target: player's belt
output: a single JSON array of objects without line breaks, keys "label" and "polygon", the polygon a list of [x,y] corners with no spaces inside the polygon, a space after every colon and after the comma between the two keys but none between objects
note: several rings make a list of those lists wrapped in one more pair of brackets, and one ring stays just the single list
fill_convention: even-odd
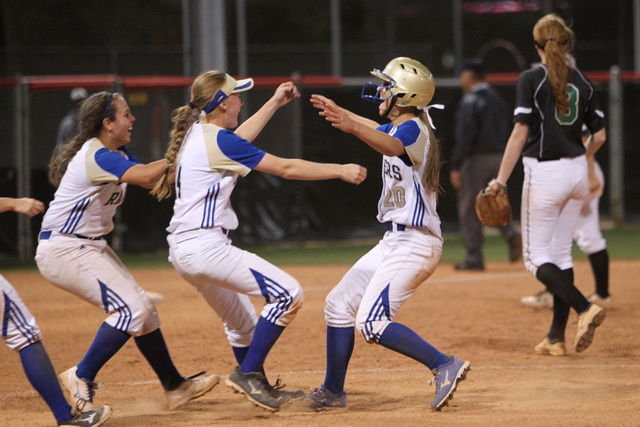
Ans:
[{"label": "player's belt", "polygon": [[57,235],[65,236],[70,237],[76,237],[81,239],[94,240],[101,240],[105,237],[103,236],[93,237],[85,236],[78,234],[72,234],[62,233],[50,230],[44,230],[46,231],[41,231],[39,235],[39,240],[47,240],[51,238],[52,236]]},{"label": "player's belt", "polygon": [[402,224],[398,224],[391,222],[386,222],[386,225],[387,231],[405,231],[406,227],[406,226]]}]

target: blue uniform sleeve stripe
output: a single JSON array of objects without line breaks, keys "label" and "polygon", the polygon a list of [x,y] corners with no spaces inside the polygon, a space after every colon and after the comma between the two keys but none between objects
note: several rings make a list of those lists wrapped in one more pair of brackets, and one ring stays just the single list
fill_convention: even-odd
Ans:
[{"label": "blue uniform sleeve stripe", "polygon": [[221,130],[217,138],[218,145],[223,154],[230,159],[247,167],[248,168],[253,169],[262,159],[266,153],[256,147],[248,141],[227,130]]},{"label": "blue uniform sleeve stripe", "polygon": [[84,213],[90,202],[90,198],[86,198],[76,203],[76,204],[69,215],[66,222],[61,230],[62,233],[73,233]]},{"label": "blue uniform sleeve stripe", "polygon": [[[119,178],[131,167],[139,163],[126,158],[115,152],[110,151],[106,148],[102,148],[97,150],[94,156],[96,163],[100,168],[113,175]],[[126,153],[129,151],[122,150]]]}]

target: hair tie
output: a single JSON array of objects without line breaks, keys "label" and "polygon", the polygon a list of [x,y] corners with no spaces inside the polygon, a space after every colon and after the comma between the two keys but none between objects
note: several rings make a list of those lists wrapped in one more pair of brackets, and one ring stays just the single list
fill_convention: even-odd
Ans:
[{"label": "hair tie", "polygon": [[190,101],[189,101],[187,105],[192,109],[197,109],[196,105],[194,104]]}]

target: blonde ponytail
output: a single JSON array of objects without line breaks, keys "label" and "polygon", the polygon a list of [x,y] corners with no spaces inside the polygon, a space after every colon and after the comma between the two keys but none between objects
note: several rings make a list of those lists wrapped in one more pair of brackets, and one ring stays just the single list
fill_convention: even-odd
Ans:
[{"label": "blonde ponytail", "polygon": [[175,172],[177,156],[181,146],[188,131],[199,116],[199,111],[188,105],[177,108],[172,114],[173,128],[170,133],[170,142],[165,157],[167,163],[165,172],[150,193],[159,200],[163,200],[171,195],[171,183],[168,178],[171,173]]},{"label": "blonde ponytail", "polygon": [[212,70],[201,74],[194,81],[191,88],[191,100],[187,105],[177,108],[172,114],[173,127],[170,133],[170,142],[165,157],[167,164],[165,172],[151,192],[158,200],[163,200],[171,195],[171,183],[168,178],[176,169],[176,163],[178,154],[183,142],[191,127],[198,119],[203,107],[209,103],[224,83],[226,79],[226,74],[216,70]]},{"label": "blonde ponytail", "polygon": [[563,114],[567,114],[569,110],[568,96],[566,87],[570,77],[571,69],[575,67],[575,61],[571,53],[575,40],[575,36],[572,30],[568,27],[563,19],[554,14],[549,14],[540,19],[534,27],[533,33],[535,42],[540,48],[544,50],[546,57],[546,65],[549,76],[549,79],[556,106]]}]

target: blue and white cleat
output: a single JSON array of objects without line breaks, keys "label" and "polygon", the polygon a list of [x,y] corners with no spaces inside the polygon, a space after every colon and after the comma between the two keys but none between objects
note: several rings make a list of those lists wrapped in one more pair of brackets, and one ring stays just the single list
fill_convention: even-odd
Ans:
[{"label": "blue and white cleat", "polygon": [[432,370],[434,377],[429,383],[436,383],[435,397],[431,403],[432,410],[436,411],[440,411],[442,407],[447,406],[455,391],[459,382],[466,379],[466,375],[470,368],[470,362],[462,360],[454,356],[450,356],[450,362]]}]

